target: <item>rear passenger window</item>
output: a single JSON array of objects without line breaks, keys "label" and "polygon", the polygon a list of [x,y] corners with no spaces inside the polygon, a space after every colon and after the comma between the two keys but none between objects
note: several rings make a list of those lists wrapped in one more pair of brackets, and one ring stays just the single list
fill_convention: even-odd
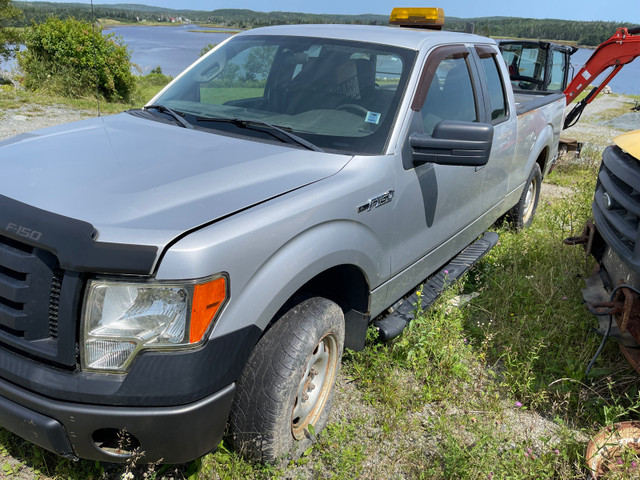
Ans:
[{"label": "rear passenger window", "polygon": [[496,62],[496,55],[482,55],[481,62],[486,80],[490,101],[490,111],[492,123],[496,124],[506,119],[507,115],[507,107],[502,78],[499,72]]},{"label": "rear passenger window", "polygon": [[428,91],[424,105],[421,110],[425,133],[432,134],[435,126],[442,120],[453,120],[474,122],[478,120],[476,108],[476,100],[467,60],[463,57],[456,55],[455,58],[451,57],[443,59],[438,66]]},{"label": "rear passenger window", "polygon": [[403,69],[403,63],[401,58],[396,55],[383,55],[379,54],[376,57],[375,83],[382,89],[395,91],[400,80]]}]

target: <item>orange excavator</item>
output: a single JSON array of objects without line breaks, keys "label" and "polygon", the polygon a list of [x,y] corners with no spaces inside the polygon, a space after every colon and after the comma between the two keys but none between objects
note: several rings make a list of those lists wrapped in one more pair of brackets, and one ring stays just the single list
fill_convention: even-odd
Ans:
[{"label": "orange excavator", "polygon": [[537,90],[543,92],[558,92],[563,91],[569,104],[602,73],[609,68],[613,68],[604,81],[591,90],[587,96],[576,104],[574,108],[567,114],[564,125],[565,129],[574,125],[579,119],[584,109],[620,71],[622,67],[640,56],[640,27],[628,28],[617,28],[617,32],[597,48],[582,68],[567,86],[569,67],[569,58],[578,49],[545,42],[517,41],[504,41],[499,44],[508,67],[514,90]]},{"label": "orange excavator", "polygon": [[571,103],[589,84],[593,80],[608,68],[613,67],[610,73],[600,85],[592,89],[586,97],[576,104],[566,117],[564,127],[566,129],[573,125],[578,121],[583,110],[610,81],[618,74],[622,67],[640,56],[640,27],[630,28],[618,28],[615,34],[603,43],[596,49],[582,69],[578,73],[564,91],[567,99],[567,104]]}]

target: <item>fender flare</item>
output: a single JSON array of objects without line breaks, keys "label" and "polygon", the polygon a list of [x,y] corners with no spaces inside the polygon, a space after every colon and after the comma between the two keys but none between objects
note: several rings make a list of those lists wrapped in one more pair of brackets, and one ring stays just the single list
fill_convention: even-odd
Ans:
[{"label": "fender flare", "polygon": [[361,271],[370,291],[374,286],[378,271],[389,271],[389,257],[384,255],[385,250],[372,231],[362,224],[346,220],[337,220],[316,225],[302,232],[285,243],[266,260],[242,289],[237,297],[232,297],[213,330],[212,335],[219,336],[252,324],[263,331],[284,304],[303,286],[312,279],[331,268],[343,265],[353,265]]}]

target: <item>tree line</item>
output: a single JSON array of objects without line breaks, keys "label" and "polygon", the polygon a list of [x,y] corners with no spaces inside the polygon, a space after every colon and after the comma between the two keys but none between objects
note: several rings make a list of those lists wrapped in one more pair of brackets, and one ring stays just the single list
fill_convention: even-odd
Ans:
[{"label": "tree line", "polygon": [[467,22],[474,23],[476,33],[487,36],[532,39],[541,39],[563,41],[573,41],[586,46],[596,46],[611,37],[616,31],[617,27],[624,27],[629,28],[635,26],[634,24],[599,21],[577,21],[550,19],[539,19],[508,17],[487,17],[483,18],[463,19],[447,19],[447,28],[456,31],[464,31]]},{"label": "tree line", "polygon": [[[233,28],[252,28],[279,24],[332,23],[388,25],[388,15],[347,15],[313,14],[290,12],[259,12],[243,9],[219,9],[211,11],[177,10],[139,5],[99,5],[94,6],[93,17],[111,19],[127,23],[134,23],[142,21],[169,22],[178,18],[196,23],[210,23]],[[598,21],[579,21],[506,17],[488,17],[465,19],[447,16],[445,29],[455,31],[464,31],[468,22],[475,24],[475,32],[482,35],[500,37],[542,39],[562,41],[574,41],[581,45],[596,46],[611,36],[619,26],[632,27],[633,24]],[[90,5],[83,3],[61,3],[14,1],[13,5],[23,12],[22,16],[10,20],[7,25],[24,26],[42,22],[52,15],[59,18],[74,18],[91,21],[92,17]]]}]

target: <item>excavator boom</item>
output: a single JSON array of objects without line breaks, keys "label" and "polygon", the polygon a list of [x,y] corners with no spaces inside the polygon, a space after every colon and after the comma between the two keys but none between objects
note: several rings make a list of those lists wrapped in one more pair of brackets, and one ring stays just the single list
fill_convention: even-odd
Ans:
[{"label": "excavator boom", "polygon": [[590,83],[608,68],[613,67],[611,71],[604,81],[594,89],[570,111],[566,118],[564,128],[568,128],[576,123],[584,109],[621,69],[625,65],[631,62],[640,55],[640,27],[628,29],[622,27],[617,29],[616,33],[598,47],[564,91],[567,101],[567,105],[576,99],[578,95],[588,87]]},{"label": "excavator boom", "polygon": [[[585,65],[578,73],[567,87],[564,92],[567,98],[567,104],[571,103],[589,84],[589,83],[605,70],[610,67],[614,67],[616,74],[622,66],[629,63],[640,55],[640,27],[636,27],[632,29],[618,28],[613,36],[598,46]],[[615,74],[610,76],[601,84],[601,88],[605,86]]]}]

